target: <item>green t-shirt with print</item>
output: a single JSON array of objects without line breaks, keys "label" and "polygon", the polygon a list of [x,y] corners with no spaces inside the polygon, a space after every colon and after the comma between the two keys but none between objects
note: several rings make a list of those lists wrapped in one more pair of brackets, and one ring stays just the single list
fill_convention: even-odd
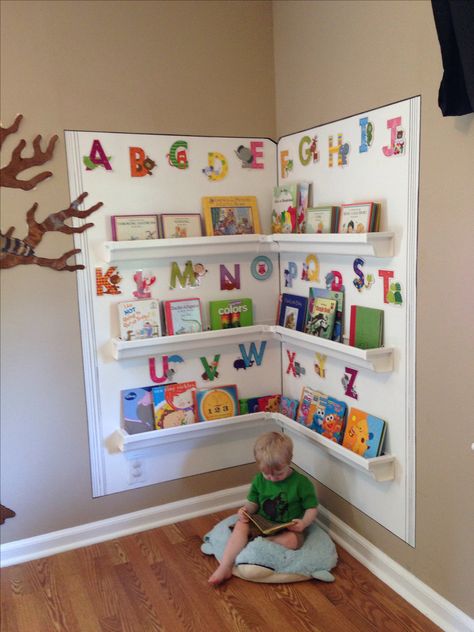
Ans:
[{"label": "green t-shirt with print", "polygon": [[293,469],[291,474],[285,480],[273,482],[264,478],[260,471],[253,479],[247,498],[251,502],[255,503],[259,506],[258,513],[266,518],[276,522],[286,522],[303,516],[306,509],[315,508],[318,504],[316,493],[313,485],[307,477]]}]

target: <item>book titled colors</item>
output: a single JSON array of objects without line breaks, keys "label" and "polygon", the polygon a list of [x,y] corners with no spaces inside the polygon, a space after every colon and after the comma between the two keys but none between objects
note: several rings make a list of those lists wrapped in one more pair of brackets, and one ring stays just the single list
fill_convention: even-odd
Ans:
[{"label": "book titled colors", "polygon": [[225,329],[239,327],[249,326],[253,324],[253,306],[251,298],[242,298],[238,299],[234,299],[214,301],[210,301],[209,305],[210,315],[210,324],[212,330]]}]

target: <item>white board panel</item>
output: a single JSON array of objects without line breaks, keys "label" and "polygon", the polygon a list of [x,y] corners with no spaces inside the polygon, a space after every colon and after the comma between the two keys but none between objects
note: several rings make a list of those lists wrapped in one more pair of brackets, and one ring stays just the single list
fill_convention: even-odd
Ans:
[{"label": "white board panel", "polygon": [[[312,474],[331,489],[404,540],[414,545],[414,501],[415,471],[414,455],[415,419],[414,413],[416,282],[416,251],[419,137],[419,98],[413,98],[284,137],[279,142],[279,183],[304,180],[313,184],[313,206],[375,201],[382,204],[380,231],[394,232],[394,256],[383,258],[360,255],[336,255],[314,252],[319,261],[319,280],[315,282],[301,280],[302,265],[309,253],[287,252],[281,254],[281,291],[308,296],[310,287],[326,287],[326,275],[335,269],[342,275],[345,292],[345,337],[349,336],[350,306],[354,304],[384,309],[384,346],[395,348],[393,372],[377,373],[360,369],[356,379],[357,400],[347,396],[342,382],[346,367],[352,368],[349,362],[328,358],[324,380],[314,370],[315,354],[298,349],[296,358],[306,370],[304,383],[386,420],[388,424],[385,452],[397,456],[396,480],[380,485],[321,453],[313,454],[300,441],[296,453]],[[403,302],[399,305],[384,303],[384,285],[379,270],[393,271],[393,281],[400,283]],[[400,117],[397,129],[404,131],[404,149],[402,153],[388,156],[382,148],[391,146],[391,131],[386,122]],[[284,394],[299,399],[303,380],[285,371],[289,360],[283,351]],[[303,139],[316,137],[320,154],[319,161],[303,165],[300,159],[300,149],[309,146]],[[362,268],[365,275],[372,274],[375,281],[370,288],[356,289],[353,280],[358,278],[353,267],[358,256],[364,260]],[[367,150],[361,153],[361,120],[367,117],[373,126],[373,143]],[[331,167],[329,146],[337,144],[338,134],[348,150],[346,165],[338,165],[337,155],[333,155]],[[290,261],[297,265],[298,275],[290,288],[285,286],[284,270],[288,268]],[[293,169],[282,178],[281,161],[292,161]],[[297,350],[288,345],[290,352]]]},{"label": "white board panel", "polygon": [[[355,304],[385,308],[385,346],[394,348],[394,371],[378,373],[359,367],[356,381],[357,401],[345,395],[342,380],[350,362],[328,357],[324,380],[314,370],[315,352],[268,337],[263,364],[241,372],[232,365],[240,354],[238,344],[179,350],[185,362],[176,366],[175,382],[195,379],[199,386],[207,386],[200,357],[211,361],[216,353],[220,354],[218,385],[238,383],[240,398],[280,392],[297,399],[305,383],[387,420],[389,428],[384,451],[396,457],[395,480],[380,483],[295,434],[295,462],[343,498],[404,540],[414,545],[415,457],[415,365],[416,263],[420,99],[416,97],[280,138],[277,148],[270,140],[254,139],[262,142],[264,169],[243,169],[234,151],[241,145],[249,146],[249,139],[93,132],[65,132],[72,200],[88,190],[85,208],[101,200],[105,205],[91,219],[96,226],[74,238],[87,270],[78,273],[78,284],[94,496],[100,495],[247,462],[258,427],[227,430],[218,437],[186,437],[170,446],[125,454],[106,449],[120,422],[120,389],[151,385],[147,355],[114,360],[110,340],[118,334],[117,302],[131,299],[134,271],[141,269],[157,276],[152,296],[161,300],[199,296],[203,304],[204,324],[208,326],[208,301],[221,298],[252,297],[255,308],[255,324],[273,324],[280,290],[307,296],[311,285],[325,287],[325,275],[335,269],[342,275],[346,292],[345,335],[349,334],[349,306]],[[269,233],[273,187],[277,182],[308,181],[313,185],[312,200],[313,206],[374,200],[383,204],[380,231],[393,232],[393,257],[362,254],[364,274],[373,274],[375,284],[359,292],[354,285],[354,249],[313,248],[320,267],[319,280],[309,283],[300,279],[303,262],[312,251],[306,240],[302,248],[281,242],[281,255],[277,241],[255,244],[255,251],[238,252],[194,248],[189,257],[181,248],[167,257],[119,260],[121,296],[96,295],[95,269],[107,270],[110,263],[104,260],[104,242],[112,240],[111,215],[123,214],[200,211],[202,195],[257,195],[263,232]],[[199,288],[170,288],[170,264],[175,261],[182,267],[188,258],[205,265],[207,272]],[[128,147],[141,147],[158,164],[151,176],[131,178]],[[402,305],[383,304],[383,280],[378,270],[391,270],[402,289]],[[229,174],[220,181],[209,181],[204,173],[210,152],[220,152],[229,160]],[[188,142],[190,165],[185,171],[171,166],[166,158],[172,144],[180,138]],[[98,138],[113,168],[87,170],[83,161]],[[219,265],[224,263],[231,273],[239,264],[242,290],[220,291]],[[270,257],[275,271],[267,281],[255,280],[250,271],[251,261],[260,254]],[[399,129],[403,129],[404,151],[398,155],[386,155],[383,149],[391,145],[391,131],[386,122],[400,117]],[[367,151],[361,152],[361,123],[367,117],[373,126],[373,141]],[[306,374],[296,377],[287,371],[287,351],[294,351]],[[335,153],[331,167],[329,147],[337,143],[340,134],[348,164],[340,166]],[[319,161],[306,163],[304,148],[317,135]],[[290,261],[296,264],[299,273],[291,288],[285,288],[285,273]],[[291,163],[293,169],[282,176],[283,161]],[[159,371],[162,356],[153,354]]]},{"label": "white board panel", "polygon": [[[240,145],[249,146],[250,139],[68,131],[66,137],[69,174],[72,200],[87,190],[86,208],[101,200],[104,206],[86,221],[94,221],[94,227],[75,237],[75,245],[83,251],[77,258],[86,265],[86,270],[78,272],[78,283],[94,497],[105,494],[249,462],[255,432],[230,427],[224,436],[229,450],[216,446],[216,439],[186,439],[165,448],[141,454],[138,460],[106,448],[120,424],[120,390],[152,385],[148,360],[154,357],[158,379],[164,374],[161,354],[116,360],[112,357],[110,340],[119,335],[117,303],[133,299],[132,293],[136,288],[133,276],[138,269],[156,277],[151,296],[161,301],[173,298],[200,297],[202,306],[204,329],[209,327],[209,301],[244,297],[253,299],[255,324],[274,323],[278,289],[278,255],[256,244],[254,253],[233,253],[231,245],[223,254],[215,255],[210,247],[198,247],[192,255],[193,264],[202,262],[207,270],[199,287],[170,287],[171,264],[175,260],[183,271],[186,260],[191,258],[182,247],[176,250],[177,256],[124,260],[117,264],[121,295],[97,295],[95,277],[96,267],[105,273],[110,264],[103,260],[104,243],[112,239],[111,216],[120,214],[189,213],[201,212],[201,197],[213,195],[256,195],[263,229],[268,233],[272,187],[275,181],[276,148],[274,142],[266,139],[253,139],[262,143],[258,162],[265,165],[263,169],[244,168],[234,152]],[[238,384],[239,397],[251,397],[281,392],[280,349],[277,341],[268,341],[261,366],[255,365],[246,371],[234,369],[233,363],[240,355],[239,343],[178,352],[185,362],[174,365],[173,381],[195,380],[198,387],[209,386],[200,357],[210,362],[219,354],[218,377],[211,385]],[[131,177],[129,147],[141,147],[157,164],[150,176]],[[226,178],[210,182],[203,170],[208,167],[208,152],[217,152],[227,158],[229,167]],[[184,140],[188,146],[189,169],[180,169],[170,165],[167,156],[175,140]],[[251,263],[258,254],[268,255],[273,265],[273,274],[266,280],[258,280],[251,274]],[[95,140],[99,140],[112,169],[107,171],[102,165],[88,171],[83,159],[90,155]],[[220,267],[222,263],[233,276],[240,265],[240,289],[220,291]],[[254,340],[258,352],[261,348],[262,340]],[[168,347],[163,355],[174,355]]]}]

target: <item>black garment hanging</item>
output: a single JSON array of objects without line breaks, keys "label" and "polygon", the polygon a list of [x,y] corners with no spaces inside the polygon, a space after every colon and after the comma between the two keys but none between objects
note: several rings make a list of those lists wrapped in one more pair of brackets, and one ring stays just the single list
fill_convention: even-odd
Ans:
[{"label": "black garment hanging", "polygon": [[434,18],[440,44],[444,71],[439,91],[438,104],[444,116],[458,116],[474,112],[474,0],[432,0],[432,6]]}]

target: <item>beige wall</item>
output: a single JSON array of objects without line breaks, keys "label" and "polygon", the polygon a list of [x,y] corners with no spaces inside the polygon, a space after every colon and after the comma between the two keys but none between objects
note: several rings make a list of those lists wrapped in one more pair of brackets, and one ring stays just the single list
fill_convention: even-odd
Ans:
[{"label": "beige wall", "polygon": [[474,349],[472,331],[474,301],[472,289],[474,214],[474,188],[472,172],[474,143],[474,115],[443,119],[437,104],[437,93],[442,74],[441,58],[430,2],[352,1],[328,2],[275,1],[274,6],[274,31],[277,126],[278,136],[323,123],[418,94],[422,94],[421,151],[417,315],[416,480],[416,549],[408,546],[328,490],[320,490],[321,500],[327,508],[415,575],[464,611],[473,614],[473,493],[472,413],[474,405],[472,385]]},{"label": "beige wall", "polygon": [[[37,200],[40,218],[69,204],[62,130],[67,129],[263,136],[273,137],[422,93],[422,147],[419,238],[417,377],[417,543],[413,550],[326,489],[318,490],[326,507],[458,607],[471,615],[472,553],[473,501],[463,482],[473,479],[468,420],[472,408],[472,337],[467,324],[472,321],[473,293],[468,290],[472,265],[472,178],[473,116],[443,120],[435,102],[442,68],[429,2],[274,2],[275,77],[273,72],[272,7],[269,2],[200,2],[2,2],[2,122],[9,125],[18,111],[25,115],[21,137],[59,133],[62,140],[48,166],[55,175],[35,191],[2,190],[2,229],[14,224],[23,235],[25,211]],[[209,474],[92,500],[75,275],[31,267],[2,271],[2,502],[16,509],[18,516],[2,525],[2,540],[7,542],[248,482],[251,467]],[[70,237],[48,235],[41,247],[42,254],[52,256],[73,247]],[[15,145],[10,138],[5,154]]]},{"label": "beige wall", "polygon": [[[39,204],[38,218],[69,205],[63,129],[257,136],[275,136],[275,122],[271,3],[265,2],[2,2],[1,96],[3,125],[10,125],[18,111],[25,114],[20,136],[31,141],[38,132],[46,139],[56,132],[61,136],[53,160],[46,166],[55,175],[32,192],[2,188],[2,229],[15,225],[19,236],[26,235],[25,213],[36,200]],[[92,500],[76,282],[76,275],[27,265],[1,272],[2,292],[2,408],[1,443],[2,503],[18,512],[0,528],[4,543],[246,483],[253,467],[199,476]],[[48,234],[37,251],[52,258],[74,247],[69,236]],[[10,138],[2,153],[2,166],[19,138]]]}]

